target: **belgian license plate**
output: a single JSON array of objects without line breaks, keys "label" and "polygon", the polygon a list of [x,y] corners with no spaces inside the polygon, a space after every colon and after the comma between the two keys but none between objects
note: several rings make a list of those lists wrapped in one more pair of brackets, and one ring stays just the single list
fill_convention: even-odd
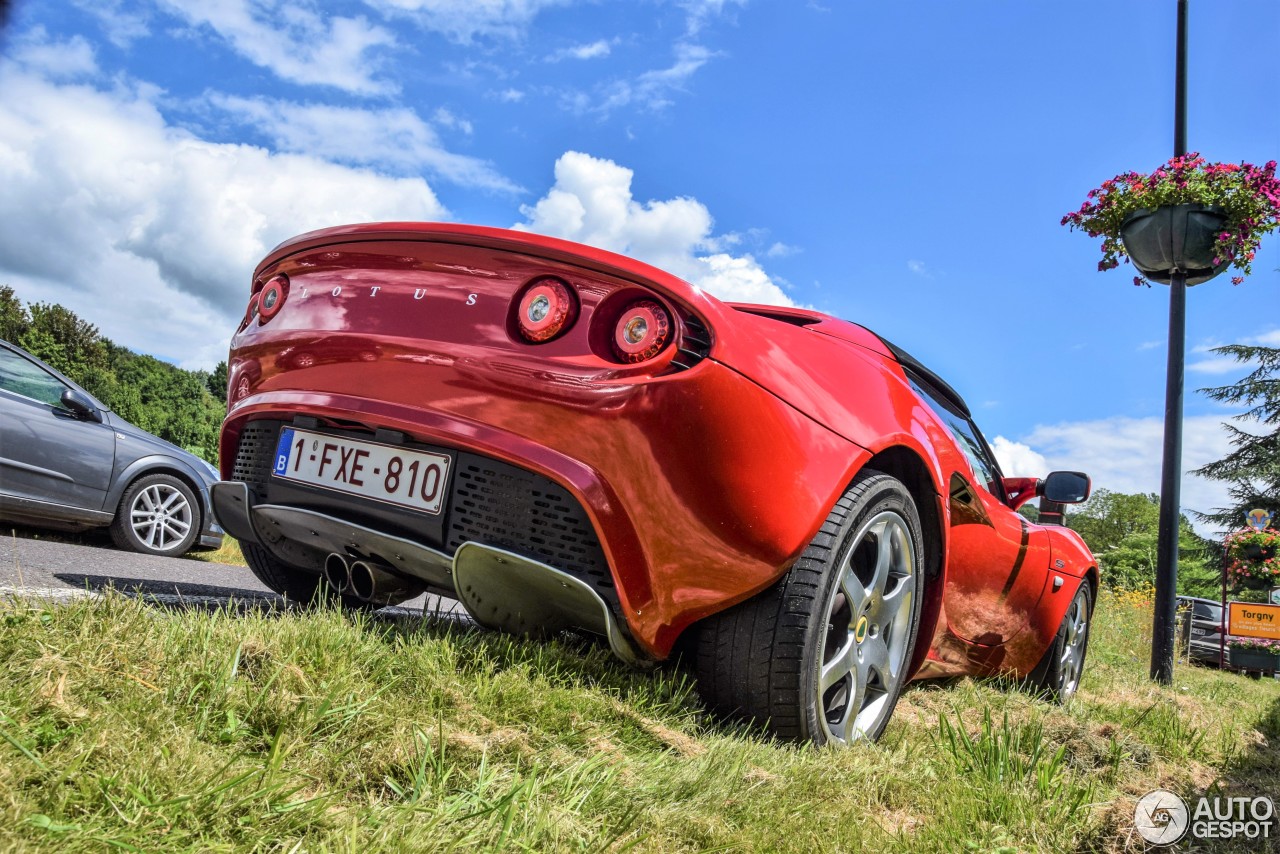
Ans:
[{"label": "belgian license plate", "polygon": [[1192,636],[1202,636],[1208,634],[1208,630],[1200,627],[1192,627],[1191,632]]},{"label": "belgian license plate", "polygon": [[450,458],[446,455],[318,433],[287,427],[281,430],[273,472],[273,476],[433,514],[441,513],[449,473]]}]

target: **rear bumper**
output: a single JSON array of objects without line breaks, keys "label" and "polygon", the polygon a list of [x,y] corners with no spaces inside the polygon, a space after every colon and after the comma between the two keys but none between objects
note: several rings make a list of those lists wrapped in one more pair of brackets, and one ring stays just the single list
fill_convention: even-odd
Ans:
[{"label": "rear bumper", "polygon": [[312,554],[351,553],[364,556],[375,555],[399,574],[458,597],[471,615],[484,625],[523,632],[551,632],[564,629],[584,629],[606,637],[615,656],[635,665],[645,658],[620,626],[613,610],[591,585],[563,571],[520,554],[474,542],[465,543],[449,554],[411,540],[394,536],[326,514],[298,508],[254,502],[254,497],[245,481],[215,483],[212,490],[215,513],[234,537],[266,547],[288,562],[306,564],[314,558]]},{"label": "rear bumper", "polygon": [[[231,481],[243,434],[254,422],[316,419],[320,424],[397,431],[414,441],[475,457],[494,472],[505,466],[560,489],[570,498],[598,544],[608,577],[590,585],[613,608],[618,624],[645,658],[666,658],[680,632],[695,621],[745,599],[774,581],[803,550],[867,454],[727,367],[709,360],[684,373],[632,383],[558,384],[545,378],[450,375],[443,383],[422,367],[419,382],[377,383],[378,396],[265,389],[236,402],[224,424],[222,440],[223,477]],[[498,542],[486,541],[484,526],[512,516],[500,506],[460,541],[445,536],[462,511],[455,482],[439,539],[407,529],[398,532],[452,559],[465,541],[502,549],[590,582],[588,577],[509,533]],[[530,488],[518,478],[509,481],[511,493]],[[474,497],[481,505],[492,497],[486,486]],[[233,536],[240,536],[222,512],[218,515]],[[379,368],[368,364],[365,377],[375,377]]]}]

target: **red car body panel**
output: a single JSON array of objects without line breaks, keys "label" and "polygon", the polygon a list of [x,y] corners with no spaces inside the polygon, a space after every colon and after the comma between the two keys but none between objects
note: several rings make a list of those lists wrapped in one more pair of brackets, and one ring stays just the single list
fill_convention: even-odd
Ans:
[{"label": "red car body panel", "polygon": [[[1034,526],[1012,511],[1030,484],[1008,481],[1013,498],[1002,498],[980,485],[944,423],[918,396],[890,346],[862,327],[802,309],[727,305],[669,274],[622,256],[547,237],[475,226],[389,223],[339,227],[302,235],[274,249],[254,273],[254,295],[278,273],[289,277],[285,300],[268,322],[249,315],[231,343],[228,412],[221,439],[222,477],[231,479],[242,427],[255,419],[309,416],[331,425],[400,431],[421,442],[474,452],[536,472],[565,488],[581,505],[598,535],[616,585],[619,615],[645,655],[663,659],[689,624],[743,600],[776,581],[802,552],[857,472],[881,454],[909,454],[927,472],[928,488],[916,498],[936,523],[937,577],[927,584],[924,621],[914,663],[920,676],[1030,669],[1041,655],[1094,562],[1075,535]],[[692,356],[671,345],[650,361],[628,366],[609,355],[608,342],[620,304],[638,296],[656,297],[684,326],[675,343],[684,349],[686,332],[705,327],[710,344]],[[513,303],[528,282],[547,275],[568,283],[579,302],[574,323],[556,339],[536,344],[523,341],[513,323]]]}]

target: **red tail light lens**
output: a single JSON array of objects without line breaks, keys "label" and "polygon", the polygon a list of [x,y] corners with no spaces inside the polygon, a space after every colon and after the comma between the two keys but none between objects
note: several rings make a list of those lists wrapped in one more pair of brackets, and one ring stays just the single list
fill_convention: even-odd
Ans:
[{"label": "red tail light lens", "polygon": [[633,304],[623,311],[616,324],[613,337],[614,352],[622,362],[635,363],[647,360],[661,352],[671,338],[671,322],[669,312],[658,303],[650,300],[643,300]]},{"label": "red tail light lens", "polygon": [[270,279],[256,297],[260,314],[264,322],[275,316],[283,306],[288,294],[288,279],[285,275],[281,274]]},{"label": "red tail light lens", "polygon": [[520,333],[526,340],[536,343],[547,341],[562,333],[572,324],[577,312],[576,301],[567,284],[555,279],[543,279],[535,283],[526,290],[519,302],[517,310],[517,323]]},{"label": "red tail light lens", "polygon": [[260,303],[259,303],[261,292],[259,291],[251,296],[241,325],[241,329],[247,327],[258,315],[260,311]]}]

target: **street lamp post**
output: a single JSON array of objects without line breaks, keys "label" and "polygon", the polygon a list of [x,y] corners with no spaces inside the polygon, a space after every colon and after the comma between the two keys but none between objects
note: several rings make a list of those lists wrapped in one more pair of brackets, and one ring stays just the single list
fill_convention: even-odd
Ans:
[{"label": "street lamp post", "polygon": [[[1159,514],[1155,601],[1150,678],[1166,686],[1172,682],[1175,641],[1176,596],[1178,564],[1185,344],[1186,271],[1174,271],[1171,277],[1168,351],[1160,510]],[[1177,0],[1174,155],[1181,158],[1186,152],[1186,69],[1188,0]]]}]

